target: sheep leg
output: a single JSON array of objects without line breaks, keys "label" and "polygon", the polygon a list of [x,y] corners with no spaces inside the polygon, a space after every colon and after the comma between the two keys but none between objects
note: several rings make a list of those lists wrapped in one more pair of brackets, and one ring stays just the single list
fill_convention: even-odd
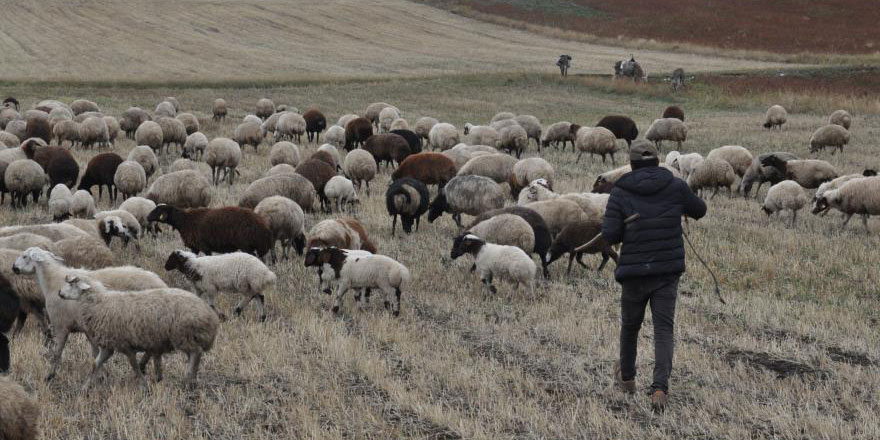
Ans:
[{"label": "sheep leg", "polygon": [[588,267],[582,260],[582,258],[584,254],[583,252],[576,254],[576,262],[581,266],[585,268],[589,268]]},{"label": "sheep leg", "polygon": [[338,313],[343,300],[345,294],[349,289],[349,285],[346,281],[346,283],[342,283],[338,286],[336,295],[334,300],[334,304],[331,310],[334,314]]},{"label": "sheep leg", "polygon": [[869,214],[862,214],[862,220],[866,233],[869,233],[868,224]]},{"label": "sheep leg", "polygon": [[576,161],[576,163],[579,163],[579,161],[583,153],[582,150],[580,153],[579,151]]},{"label": "sheep leg", "polygon": [[113,350],[103,347],[101,347],[98,355],[95,359],[95,361],[92,372],[89,375],[86,380],[83,384],[81,388],[82,391],[86,391],[90,388],[91,384],[97,377],[100,373],[104,364],[113,354]]},{"label": "sheep leg", "polygon": [[257,295],[257,305],[260,322],[265,322],[267,318],[267,314],[265,308],[265,300],[264,295],[260,294],[261,295]]},{"label": "sheep leg", "polygon": [[569,254],[569,260],[567,268],[566,275],[570,275],[571,270],[573,261],[574,261],[575,255],[573,252]]},{"label": "sheep leg", "polygon": [[842,228],[846,226],[850,220],[853,214],[851,212],[850,214],[846,214],[845,217],[844,221],[841,226]]},{"label": "sheep leg", "polygon": [[714,189],[714,191],[710,197],[710,200],[714,198],[717,194],[719,191],[719,187],[716,186]]},{"label": "sheep leg", "polygon": [[200,362],[202,355],[201,349],[196,351],[188,354],[188,371],[185,380],[186,387],[191,390],[195,385],[197,377]]},{"label": "sheep leg", "polygon": [[133,370],[135,378],[140,383],[142,387],[146,388],[148,387],[148,383],[141,370],[141,368],[137,359],[136,353],[134,351],[125,353],[130,365]]},{"label": "sheep leg", "polygon": [[400,314],[400,309],[401,297],[402,293],[400,289],[401,288],[395,288],[394,291],[395,300],[394,303],[394,307],[392,313],[393,316],[398,317]]},{"label": "sheep leg", "polygon": [[17,318],[15,327],[13,331],[13,337],[16,337],[21,331],[26,321],[28,316],[26,312],[19,310]]},{"label": "sheep leg", "polygon": [[56,329],[55,336],[55,340],[50,363],[50,370],[45,379],[46,383],[50,381],[56,376],[61,360],[63,351],[69,335],[69,331],[66,329]]},{"label": "sheep leg", "polygon": [[397,220],[397,214],[394,214],[392,218],[392,232],[391,236],[394,237],[395,233],[396,226]]},{"label": "sheep leg", "polygon": [[451,216],[459,228],[463,228],[463,225],[461,221],[461,215],[458,213],[456,213]]}]

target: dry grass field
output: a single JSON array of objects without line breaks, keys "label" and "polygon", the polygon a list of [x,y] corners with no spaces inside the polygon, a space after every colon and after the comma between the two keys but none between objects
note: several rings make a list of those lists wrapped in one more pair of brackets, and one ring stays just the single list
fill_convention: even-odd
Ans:
[{"label": "dry grass field", "polygon": [[[32,322],[13,343],[13,378],[38,396],[43,412],[40,424],[44,438],[200,438],[209,439],[268,438],[535,438],[694,438],[867,439],[880,437],[878,393],[880,348],[877,276],[880,223],[873,219],[867,234],[856,219],[844,229],[835,213],[821,219],[802,211],[797,228],[787,230],[779,219],[767,220],[756,201],[720,195],[709,201],[708,217],[689,226],[694,243],[719,275],[728,305],[719,304],[711,292],[711,279],[690,253],[678,305],[676,362],[671,381],[671,408],[662,416],[651,413],[646,394],[627,397],[614,390],[610,374],[617,352],[619,289],[608,267],[602,274],[576,267],[568,278],[562,261],[552,266],[552,280],[540,284],[533,298],[502,283],[498,295],[484,294],[468,270],[470,261],[449,259],[450,240],[458,231],[448,215],[410,235],[392,238],[383,196],[390,174],[385,169],[356,213],[383,252],[411,269],[414,283],[403,295],[401,316],[393,319],[376,303],[359,313],[349,297],[338,318],[329,313],[330,298],[317,292],[315,274],[304,269],[301,256],[274,266],[280,284],[267,298],[270,319],[261,325],[252,311],[223,323],[214,349],[205,357],[197,389],[183,390],[184,356],[168,355],[166,379],[145,392],[136,385],[123,358],[112,358],[105,378],[86,395],[77,390],[90,368],[87,343],[80,334],[71,338],[58,379],[46,385],[47,362],[39,331]],[[197,114],[208,137],[228,136],[261,96],[296,106],[321,108],[331,121],[381,99],[396,104],[410,121],[427,114],[458,125],[486,121],[497,111],[508,109],[538,116],[545,125],[562,119],[593,125],[604,114],[631,114],[642,130],[671,102],[684,106],[691,135],[683,150],[705,153],[719,145],[740,144],[757,153],[780,149],[807,156],[809,135],[837,105],[877,106],[875,98],[832,96],[799,104],[794,94],[785,104],[794,108],[782,132],[761,129],[765,107],[782,96],[758,95],[722,100],[725,90],[701,85],[674,97],[662,85],[634,87],[601,79],[525,74],[473,75],[276,85],[261,87],[126,86],[5,84],[1,93],[15,94],[26,107],[48,96],[65,101],[87,96],[116,116],[132,104],[152,109],[164,96],[177,96],[184,110]],[[853,141],[842,156],[825,157],[846,173],[879,166],[874,152],[880,115],[854,110]],[[166,255],[182,245],[177,234],[168,230],[157,238],[143,237],[141,253],[113,245],[120,262],[151,269],[176,286],[188,286],[185,280],[162,269]],[[574,153],[547,149],[540,154],[556,167],[558,191],[588,191],[597,174],[613,166],[599,161],[574,164]],[[269,167],[265,143],[256,154],[247,149],[236,186],[217,188],[214,206],[236,204],[238,194]],[[48,222],[44,199],[23,211],[0,208],[2,224]],[[652,364],[651,324],[647,320],[640,346],[638,386],[646,392]],[[221,125],[210,122],[210,105],[215,97],[225,97],[232,110],[229,122]],[[309,214],[307,226],[339,214]],[[113,149],[124,155],[134,143],[123,139]],[[227,296],[220,301],[228,314],[235,300]],[[75,151],[83,164],[95,151]],[[302,145],[307,155],[317,146]],[[595,268],[599,257],[586,258]]]},{"label": "dry grass field", "polygon": [[[565,52],[575,57],[572,73],[609,73],[613,62],[629,54],[630,50],[541,36],[454,15],[432,7],[402,0],[384,0],[365,3],[353,0],[309,1],[206,0],[106,1],[50,0],[37,2],[0,1],[0,78],[30,80],[133,81],[270,79],[346,77],[359,78],[398,75],[418,76],[460,72],[555,71],[556,56]],[[695,71],[765,68],[774,64],[753,61],[646,50],[639,52],[639,59],[652,72],[671,72],[676,66]]]}]

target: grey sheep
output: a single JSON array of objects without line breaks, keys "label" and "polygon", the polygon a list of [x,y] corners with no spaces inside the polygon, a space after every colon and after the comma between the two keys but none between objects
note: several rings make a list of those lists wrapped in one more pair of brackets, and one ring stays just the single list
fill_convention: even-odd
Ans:
[{"label": "grey sheep", "polygon": [[138,145],[145,145],[151,148],[154,152],[160,150],[164,143],[162,127],[157,122],[151,121],[145,121],[139,126],[137,128],[135,132],[135,143]]},{"label": "grey sheep", "polygon": [[256,104],[255,115],[261,119],[265,120],[275,112],[275,105],[271,99],[265,98],[261,98]]},{"label": "grey sheep", "polygon": [[144,197],[158,204],[166,204],[181,208],[207,207],[213,198],[211,183],[202,173],[192,170],[186,170],[169,173],[161,176],[151,184]]},{"label": "grey sheep", "polygon": [[551,146],[551,145],[555,147],[561,143],[562,145],[563,152],[568,142],[571,142],[573,148],[574,146],[574,138],[571,132],[570,133],[571,122],[566,121],[562,121],[550,125],[542,135],[540,143],[540,146],[545,148]]},{"label": "grey sheep", "polygon": [[303,210],[294,200],[281,196],[272,196],[264,199],[257,204],[253,211],[265,218],[273,235],[273,245],[271,249],[273,261],[277,261],[277,255],[274,243],[281,242],[282,254],[285,259],[289,258],[289,250],[292,246],[298,255],[303,255],[305,243],[305,216]]},{"label": "grey sheep", "polygon": [[457,173],[458,176],[475,175],[489,178],[500,184],[512,182],[513,172],[517,159],[509,155],[500,153],[474,157],[466,162]]},{"label": "grey sheep", "polygon": [[842,153],[843,147],[849,143],[850,137],[849,131],[841,125],[833,124],[828,124],[816,130],[811,137],[810,142],[810,152],[815,153],[828,147],[832,148],[831,155],[835,153],[835,148]]},{"label": "grey sheep", "polygon": [[[212,181],[214,185],[225,179],[229,185],[233,185],[237,167],[241,161],[242,153],[241,149],[238,143],[228,138],[219,137],[210,141],[204,152],[204,161],[211,167],[212,173]],[[221,171],[223,174],[221,178]]]},{"label": "grey sheep", "polygon": [[159,166],[158,159],[154,152],[152,147],[148,145],[140,145],[133,148],[129,153],[126,160],[138,162],[143,168],[147,179],[148,179],[158,170]]},{"label": "grey sheep", "polygon": [[157,119],[164,117],[174,118],[176,115],[176,111],[173,104],[167,101],[161,101],[157,106],[152,116]]},{"label": "grey sheep", "polygon": [[576,162],[581,158],[582,154],[586,152],[590,154],[591,161],[594,154],[600,155],[604,164],[606,155],[611,155],[612,164],[616,164],[615,157],[617,150],[617,140],[614,134],[609,130],[603,127],[582,127],[576,132],[575,147],[579,150]]},{"label": "grey sheep", "polygon": [[369,184],[375,177],[378,171],[378,167],[376,162],[371,153],[361,149],[357,149],[348,153],[345,158],[342,167],[344,175],[352,180],[354,184],[359,190],[363,184],[366,184],[366,194],[369,195]]},{"label": "grey sheep", "polygon": [[677,142],[677,149],[681,150],[682,143],[687,140],[687,126],[680,120],[676,118],[655,119],[645,134],[645,139],[654,142],[658,149],[661,149],[663,141],[668,141]]},{"label": "grey sheep", "polygon": [[541,146],[542,126],[539,119],[532,115],[517,115],[514,119],[520,126],[524,128],[529,139],[534,139],[540,151]]},{"label": "grey sheep", "polygon": [[413,130],[419,137],[424,142],[429,140],[429,136],[430,132],[434,125],[438,124],[439,122],[436,118],[428,117],[420,117],[416,122]]},{"label": "grey sheep", "polygon": [[80,125],[79,139],[82,146],[87,147],[95,146],[102,147],[110,147],[110,139],[109,130],[105,120],[101,117],[91,116],[85,119]]},{"label": "grey sheep", "polygon": [[499,148],[503,150],[507,150],[510,154],[515,154],[517,158],[520,158],[521,154],[528,148],[529,139],[526,130],[519,125],[515,124],[502,128],[499,132],[500,135]]},{"label": "grey sheep", "polygon": [[270,164],[273,166],[283,163],[285,163],[295,167],[301,162],[299,148],[291,142],[286,141],[282,141],[274,144],[270,150],[269,157]]},{"label": "grey sheep", "polygon": [[27,203],[27,196],[31,195],[35,204],[37,202],[44,186],[48,184],[48,180],[42,168],[37,162],[29,159],[19,159],[10,163],[6,169],[4,177],[4,182],[7,189],[12,195],[12,207],[26,207]]},{"label": "grey sheep", "polygon": [[135,138],[135,132],[142,123],[152,119],[148,113],[139,107],[130,107],[123,113],[119,122],[120,124],[120,128],[126,133],[126,137],[133,139]]},{"label": "grey sheep", "polygon": [[713,197],[718,193],[719,188],[724,187],[728,189],[728,194],[732,196],[732,188],[735,182],[736,175],[732,166],[725,161],[718,159],[709,159],[707,158],[688,176],[687,181],[689,187],[698,194],[703,190],[707,188],[714,188]]},{"label": "grey sheep", "polygon": [[777,156],[784,161],[799,159],[798,157],[790,153],[784,152],[763,153],[753,160],[751,164],[742,177],[739,189],[739,192],[745,197],[749,197],[753,184],[758,183],[754,197],[758,198],[761,186],[766,182],[770,182],[771,185],[778,183],[785,179],[784,174],[774,167],[763,164],[769,156]]},{"label": "grey sheep", "polygon": [[849,130],[852,122],[852,117],[848,111],[840,109],[842,110],[837,110],[832,113],[829,118],[829,124],[833,124],[841,126],[847,130]]},{"label": "grey sheep", "polygon": [[259,145],[263,139],[261,132],[260,124],[252,122],[246,122],[238,125],[236,128],[232,139],[238,143],[242,147],[249,145],[253,146],[255,151],[257,151]]},{"label": "grey sheep", "polygon": [[452,124],[446,123],[438,123],[432,127],[429,133],[429,142],[432,148],[444,151],[450,149],[459,143],[459,135],[456,129]]},{"label": "grey sheep", "polygon": [[227,105],[226,101],[222,98],[218,98],[214,100],[212,107],[212,119],[216,122],[225,120],[228,112]]},{"label": "grey sheep", "polygon": [[240,197],[239,202],[240,207],[252,209],[263,199],[273,196],[281,196],[286,197],[296,202],[305,212],[313,212],[314,204],[318,197],[315,187],[309,180],[299,174],[283,174],[265,177],[252,182],[245,190]]},{"label": "grey sheep", "polygon": [[188,135],[183,147],[182,156],[185,158],[198,159],[203,157],[205,149],[208,145],[208,139],[202,132],[195,132],[189,135]]},{"label": "grey sheep", "polygon": [[145,188],[147,179],[146,174],[142,166],[136,161],[127,160],[121,163],[117,168],[114,177],[114,184],[118,190],[122,193],[124,200],[139,193]]},{"label": "grey sheep", "polygon": [[175,144],[181,150],[186,141],[187,135],[186,127],[184,125],[181,121],[173,117],[160,117],[155,120],[162,129],[162,143],[166,148],[167,152],[171,144]]},{"label": "grey sheep", "polygon": [[181,113],[176,116],[176,118],[183,123],[187,136],[199,131],[200,129],[200,124],[197,118],[191,113]]},{"label": "grey sheep", "polygon": [[787,119],[787,112],[785,108],[780,105],[773,105],[766,111],[765,117],[764,128],[770,129],[777,128],[781,130],[782,126],[786,123]]},{"label": "grey sheep", "polygon": [[505,197],[502,188],[492,180],[486,177],[473,175],[467,176],[457,176],[453,178],[440,190],[435,198],[431,203],[429,209],[428,219],[431,224],[445,212],[451,213],[454,220],[459,227],[463,227],[461,220],[461,214],[476,216],[489,210],[502,208]]},{"label": "grey sheep", "polygon": [[328,128],[324,136],[325,137],[324,141],[328,144],[335,146],[336,148],[340,148],[344,147],[345,143],[345,131],[343,127],[335,125]]},{"label": "grey sheep", "polygon": [[74,100],[70,105],[70,109],[74,116],[87,112],[99,112],[101,111],[98,105],[94,102],[82,99]]}]

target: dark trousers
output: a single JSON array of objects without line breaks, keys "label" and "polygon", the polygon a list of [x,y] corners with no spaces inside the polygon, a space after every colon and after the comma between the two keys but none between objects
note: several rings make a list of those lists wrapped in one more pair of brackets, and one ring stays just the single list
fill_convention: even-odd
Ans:
[{"label": "dark trousers", "polygon": [[622,379],[627,380],[635,379],[638,336],[644,317],[646,306],[650,303],[654,328],[655,363],[653,377],[652,390],[668,391],[668,380],[672,367],[674,344],[674,318],[678,284],[680,274],[652,277],[646,277],[622,281],[620,352],[620,359]]}]

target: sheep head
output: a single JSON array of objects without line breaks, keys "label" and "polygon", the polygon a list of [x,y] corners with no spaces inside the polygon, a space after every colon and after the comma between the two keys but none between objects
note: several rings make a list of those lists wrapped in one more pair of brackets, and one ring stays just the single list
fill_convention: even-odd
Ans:
[{"label": "sheep head", "polygon": [[441,189],[438,193],[434,200],[430,203],[429,207],[428,218],[429,223],[432,223],[444,213],[448,210],[449,206],[445,194],[445,190]]},{"label": "sheep head", "polygon": [[466,253],[476,255],[486,242],[475,235],[468,232],[457,237],[453,241],[453,245],[450,256],[453,260]]},{"label": "sheep head", "polygon": [[37,247],[31,247],[26,250],[17,258],[13,264],[13,272],[17,274],[31,274],[35,272],[37,264],[53,260],[61,262],[63,259],[44,249]]},{"label": "sheep head", "polygon": [[65,283],[61,288],[58,293],[61,298],[67,300],[78,300],[86,295],[91,291],[92,287],[91,283],[75,275],[67,275],[65,278]]}]

